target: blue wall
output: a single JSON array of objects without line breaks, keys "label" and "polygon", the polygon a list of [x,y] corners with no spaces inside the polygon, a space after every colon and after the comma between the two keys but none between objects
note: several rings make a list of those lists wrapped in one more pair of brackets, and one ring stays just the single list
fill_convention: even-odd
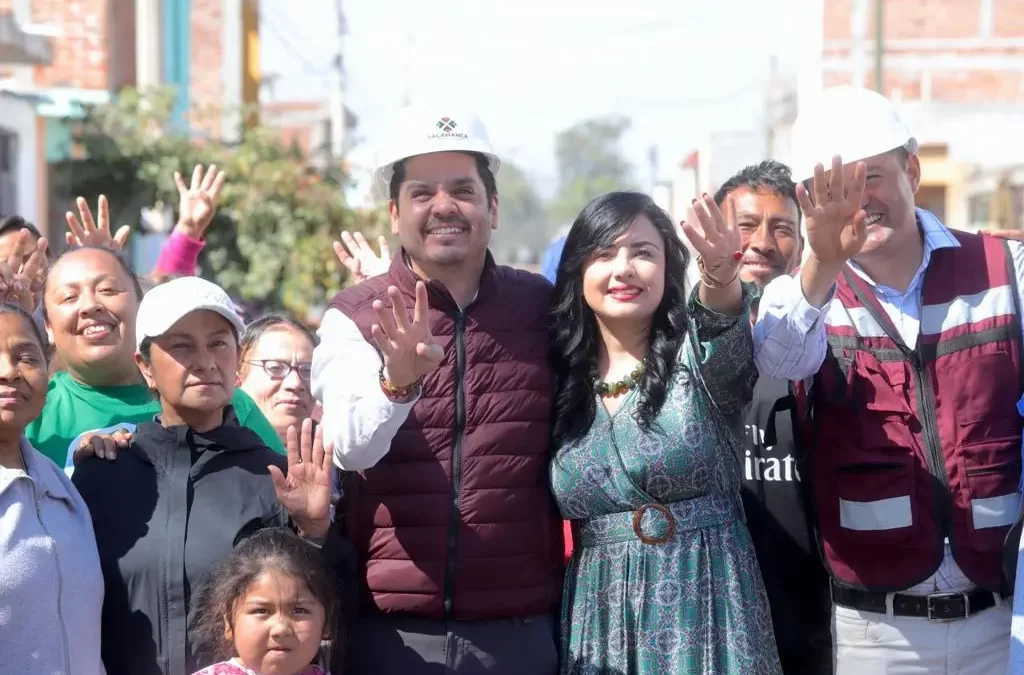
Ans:
[{"label": "blue wall", "polygon": [[163,14],[163,78],[165,83],[176,88],[176,99],[172,118],[175,124],[184,129],[186,128],[186,116],[190,107],[189,82],[190,32],[190,0],[165,0],[162,4]]}]

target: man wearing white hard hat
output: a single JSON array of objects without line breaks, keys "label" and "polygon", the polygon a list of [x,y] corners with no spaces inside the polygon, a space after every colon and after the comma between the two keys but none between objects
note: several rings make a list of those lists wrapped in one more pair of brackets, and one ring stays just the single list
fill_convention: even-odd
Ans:
[{"label": "man wearing white hard hat", "polygon": [[917,143],[888,100],[866,89],[830,88],[800,114],[793,131],[795,171],[810,253],[798,276],[778,278],[765,288],[754,336],[756,357],[761,374],[796,380],[803,430],[811,449],[811,482],[821,550],[832,580],[837,675],[937,673],[990,675],[1005,672],[1011,613],[1000,552],[1020,507],[1021,419],[1014,410],[1022,388],[1021,318],[1024,248],[1019,243],[951,231],[932,214],[913,205],[921,174]]},{"label": "man wearing white hard hat", "polygon": [[333,440],[336,466],[346,471],[344,515],[346,529],[360,556],[362,613],[351,635],[352,671],[358,675],[468,673],[553,674],[557,667],[554,614],[559,604],[562,567],[561,523],[547,487],[547,466],[554,377],[546,359],[550,286],[543,277],[496,265],[487,249],[491,231],[498,226],[499,204],[495,175],[500,164],[478,119],[442,109],[412,109],[403,115],[374,174],[380,191],[387,196],[392,229],[402,246],[387,271],[336,295],[325,315],[313,359],[312,390],[322,403],[325,436]]}]

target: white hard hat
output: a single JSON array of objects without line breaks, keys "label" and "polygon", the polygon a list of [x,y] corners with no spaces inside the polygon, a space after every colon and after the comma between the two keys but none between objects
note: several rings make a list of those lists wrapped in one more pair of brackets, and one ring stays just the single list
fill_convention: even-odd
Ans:
[{"label": "white hard hat", "polygon": [[154,287],[145,294],[138,309],[136,321],[136,338],[139,346],[147,338],[154,338],[163,335],[178,321],[193,311],[206,310],[212,311],[220,315],[230,323],[239,337],[245,332],[245,325],[234,304],[226,293],[220,286],[199,277],[181,277]]},{"label": "white hard hat", "polygon": [[792,178],[798,183],[813,177],[814,167],[820,163],[826,170],[830,168],[833,156],[839,155],[845,164],[873,157],[906,145],[915,140],[890,101],[875,91],[851,86],[840,86],[826,89],[802,107],[792,129],[793,158],[792,165]]},{"label": "white hard hat", "polygon": [[386,143],[382,145],[377,155],[374,182],[381,194],[387,195],[395,164],[410,157],[439,152],[471,152],[483,154],[488,160],[491,172],[497,174],[501,161],[493,150],[485,126],[477,116],[443,109],[438,107],[423,108],[405,108],[400,114]]}]

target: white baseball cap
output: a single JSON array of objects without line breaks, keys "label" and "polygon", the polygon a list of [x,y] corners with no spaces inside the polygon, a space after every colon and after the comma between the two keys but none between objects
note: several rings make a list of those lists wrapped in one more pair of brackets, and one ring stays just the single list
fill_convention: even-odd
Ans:
[{"label": "white baseball cap", "polygon": [[207,310],[215,312],[225,318],[232,326],[240,337],[245,330],[245,324],[228,295],[220,286],[201,278],[192,276],[178,278],[156,286],[145,294],[139,306],[136,322],[136,334],[137,344],[141,345],[144,339],[158,337],[164,334],[178,321],[195,310]]},{"label": "white baseball cap", "polygon": [[472,114],[449,110],[436,106],[426,107],[409,107],[400,111],[386,142],[379,148],[375,162],[374,183],[381,194],[387,195],[396,163],[414,156],[440,152],[469,152],[480,153],[487,158],[491,172],[497,174],[501,161],[494,152],[485,127],[479,117]]},{"label": "white baseball cap", "polygon": [[799,183],[813,177],[815,165],[820,163],[826,170],[830,168],[833,156],[839,155],[845,164],[862,160],[905,146],[915,140],[890,101],[876,91],[850,86],[840,86],[825,89],[801,108],[792,130],[793,155],[792,178]]}]

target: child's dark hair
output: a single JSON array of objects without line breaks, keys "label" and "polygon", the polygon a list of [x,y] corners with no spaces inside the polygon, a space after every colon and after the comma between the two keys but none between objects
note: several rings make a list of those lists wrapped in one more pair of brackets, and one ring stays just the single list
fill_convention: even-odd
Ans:
[{"label": "child's dark hair", "polygon": [[34,336],[40,347],[46,363],[49,364],[51,353],[51,348],[46,335],[32,316],[20,306],[9,302],[0,302],[0,315],[17,315],[29,328],[29,332]]},{"label": "child's dark hair", "polygon": [[325,609],[325,633],[332,639],[332,652],[329,656],[330,665],[342,664],[345,632],[338,629],[343,622],[336,599],[335,576],[324,563],[321,551],[285,528],[262,529],[242,540],[228,557],[219,564],[207,579],[199,595],[198,633],[200,638],[198,648],[203,658],[211,663],[236,656],[233,645],[227,639],[225,633],[225,621],[232,622],[236,607],[254,581],[264,572],[279,572],[301,581]]}]

